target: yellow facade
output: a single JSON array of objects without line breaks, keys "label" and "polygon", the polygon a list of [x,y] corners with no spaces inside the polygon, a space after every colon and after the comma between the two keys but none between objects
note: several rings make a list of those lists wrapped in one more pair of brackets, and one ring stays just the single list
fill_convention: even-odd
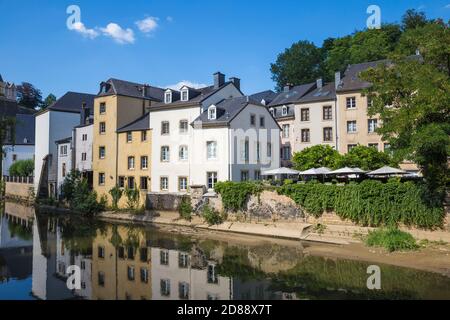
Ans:
[{"label": "yellow facade", "polygon": [[[118,136],[118,173],[119,185],[122,178],[123,187],[134,185],[140,189],[140,205],[145,205],[146,195],[149,190],[151,185],[150,176],[150,166],[151,138],[152,134],[151,130],[147,130],[143,131],[135,131],[119,133]],[[124,195],[119,202],[119,208],[126,208],[126,198]],[[134,161],[134,168],[129,168],[129,157],[133,157]],[[131,140],[130,142],[127,135],[131,135]],[[143,180],[146,180],[146,186]],[[146,161],[143,158],[145,157]]]},{"label": "yellow facade", "polygon": [[[108,192],[118,183],[119,155],[119,145],[117,129],[129,124],[143,115],[145,111],[150,105],[150,101],[137,98],[114,95],[109,96],[98,96],[94,101],[94,128],[93,151],[93,186],[99,197],[106,195],[110,205],[112,200]],[[104,104],[104,112],[100,112],[100,104]],[[103,149],[104,157],[100,156]],[[100,131],[104,128],[104,132]],[[100,181],[102,177],[104,181]]]},{"label": "yellow facade", "polygon": [[[122,300],[150,300],[152,296],[151,269],[151,248],[146,246],[146,240],[144,234],[135,230],[131,230],[124,226],[110,226],[105,233],[98,232],[93,244],[92,273],[92,298],[96,300],[113,300],[117,299]],[[146,272],[146,276],[142,276],[141,272]],[[130,273],[130,268],[135,271]]]}]

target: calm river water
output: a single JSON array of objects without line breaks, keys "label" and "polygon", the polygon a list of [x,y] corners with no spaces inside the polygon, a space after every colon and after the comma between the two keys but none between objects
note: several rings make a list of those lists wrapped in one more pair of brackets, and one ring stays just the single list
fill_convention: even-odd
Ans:
[{"label": "calm river water", "polygon": [[[228,238],[210,233],[197,235],[195,231],[177,232],[152,226],[117,224],[78,218],[35,214],[33,209],[7,203],[0,217],[0,299],[201,299],[268,299],[450,299],[450,278],[437,274],[381,264],[381,290],[368,290],[366,284],[370,263],[303,255],[304,248],[315,244],[268,240],[256,238],[251,241],[223,240]],[[70,290],[67,285],[67,267],[76,265],[79,272],[79,287]]]}]

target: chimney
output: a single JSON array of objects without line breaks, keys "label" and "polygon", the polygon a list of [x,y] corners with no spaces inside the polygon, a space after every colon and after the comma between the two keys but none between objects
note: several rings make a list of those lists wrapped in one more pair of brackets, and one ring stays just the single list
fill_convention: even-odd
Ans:
[{"label": "chimney", "polygon": [[323,87],[323,82],[322,78],[318,79],[316,81],[316,87],[319,89]]},{"label": "chimney", "polygon": [[216,72],[214,75],[214,88],[217,89],[222,86],[225,82],[225,75],[220,72]]},{"label": "chimney", "polygon": [[337,90],[339,86],[341,81],[341,72],[336,72],[335,75],[335,87]]},{"label": "chimney", "polygon": [[284,86],[283,91],[284,92],[289,92],[291,90],[292,86],[292,84],[288,83]]},{"label": "chimney", "polygon": [[238,90],[240,90],[240,79],[236,77],[231,77],[229,80],[233,83]]},{"label": "chimney", "polygon": [[82,104],[80,116],[80,125],[84,125],[88,123],[87,122],[89,115],[89,108],[86,107],[86,103],[84,102],[82,102]]},{"label": "chimney", "polygon": [[142,88],[142,97],[144,97],[144,98],[148,96],[148,92],[149,86],[148,84],[144,84]]}]

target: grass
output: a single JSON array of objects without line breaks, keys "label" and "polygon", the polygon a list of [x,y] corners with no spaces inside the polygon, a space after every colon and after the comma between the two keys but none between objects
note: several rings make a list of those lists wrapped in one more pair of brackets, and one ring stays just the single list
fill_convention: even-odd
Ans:
[{"label": "grass", "polygon": [[415,250],[419,247],[416,243],[416,241],[412,235],[408,233],[395,228],[389,228],[387,229],[380,229],[370,232],[369,233],[365,240],[366,244],[371,247],[382,247],[391,252],[398,251]]}]

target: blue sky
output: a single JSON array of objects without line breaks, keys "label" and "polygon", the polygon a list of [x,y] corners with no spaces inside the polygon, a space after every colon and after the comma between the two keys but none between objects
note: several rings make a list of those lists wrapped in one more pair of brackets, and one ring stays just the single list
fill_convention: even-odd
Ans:
[{"label": "blue sky", "polygon": [[[142,0],[114,1],[94,0],[88,1],[42,0],[38,1],[0,0],[0,72],[6,80],[16,82],[29,81],[42,90],[44,96],[51,92],[59,96],[68,91],[97,93],[99,82],[112,77],[164,87],[175,84],[183,80],[199,84],[211,84],[213,72],[222,71],[227,77],[234,76],[241,78],[244,94],[274,88],[269,69],[279,53],[296,41],[306,39],[319,45],[328,37],[342,36],[365,27],[367,17],[366,10],[369,5],[374,4],[381,6],[383,22],[398,22],[406,9],[413,8],[425,11],[428,17],[450,19],[450,0],[348,0],[344,1],[256,0],[202,0],[182,1]],[[81,21],[76,30],[69,30],[65,23],[69,16],[65,11],[69,5],[78,5],[81,10]]]}]

